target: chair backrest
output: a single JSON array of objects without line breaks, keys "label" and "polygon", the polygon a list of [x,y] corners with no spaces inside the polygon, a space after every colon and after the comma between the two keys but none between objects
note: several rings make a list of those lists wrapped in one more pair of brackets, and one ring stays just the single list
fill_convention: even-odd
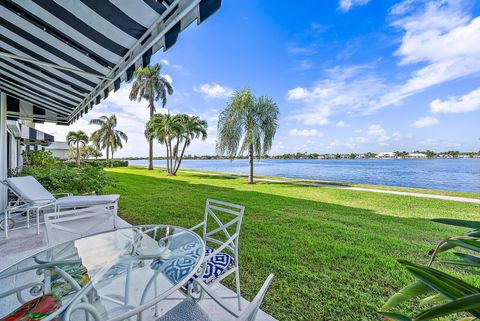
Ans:
[{"label": "chair backrest", "polygon": [[[206,201],[204,221],[203,232],[203,240],[206,244],[209,242],[220,246],[227,242],[232,241],[225,249],[229,251],[236,256],[238,255],[238,239],[245,207],[240,205],[225,202],[211,199],[207,199]],[[229,233],[229,229],[234,230],[233,234]],[[224,223],[226,217],[231,219]],[[220,240],[219,234],[225,240]],[[213,220],[212,224],[208,223]],[[213,224],[214,228],[210,229]]]},{"label": "chair backrest", "polygon": [[265,295],[271,283],[274,276],[273,274],[270,274],[267,278],[263,285],[255,297],[250,303],[242,312],[237,319],[237,321],[254,321],[256,318],[258,312],[263,301]]},{"label": "chair backrest", "polygon": [[26,202],[29,203],[34,203],[43,202],[41,203],[51,202],[55,201],[55,197],[38,182],[34,177],[30,176],[26,176],[22,177],[11,177],[6,179],[6,182],[9,188]]}]

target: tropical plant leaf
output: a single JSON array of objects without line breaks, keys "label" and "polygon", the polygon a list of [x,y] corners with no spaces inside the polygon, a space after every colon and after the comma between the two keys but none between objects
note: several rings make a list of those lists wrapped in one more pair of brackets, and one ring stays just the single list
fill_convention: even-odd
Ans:
[{"label": "tropical plant leaf", "polygon": [[396,313],[386,312],[381,311],[379,313],[384,321],[412,321],[412,319],[410,317]]},{"label": "tropical plant leaf", "polygon": [[444,295],[450,299],[455,299],[471,294],[480,293],[479,289],[457,278],[435,269],[408,262],[404,260],[398,260],[401,264],[405,265],[407,269],[419,279],[434,290]]},{"label": "tropical plant leaf", "polygon": [[427,297],[422,300],[421,299],[420,305],[436,304],[441,303],[443,304],[444,303],[449,300],[446,297],[441,294],[437,293],[437,294]]},{"label": "tropical plant leaf", "polygon": [[399,305],[404,302],[408,300],[433,291],[433,290],[424,283],[420,281],[417,281],[405,287],[398,292],[393,295],[389,299],[381,308],[383,310],[387,310]]},{"label": "tropical plant leaf", "polygon": [[433,222],[450,225],[462,227],[466,227],[470,228],[479,229],[480,227],[480,222],[476,221],[463,220],[455,219],[447,219],[442,218],[438,219],[432,219]]},{"label": "tropical plant leaf", "polygon": [[[404,264],[409,271],[416,277],[437,292],[452,300],[458,299],[467,295],[477,294],[480,293],[479,289],[459,279],[437,270],[429,267],[426,267],[411,263],[406,261],[400,260],[400,263]],[[480,310],[471,310],[470,313],[476,317],[480,317]]]},{"label": "tropical plant leaf", "polygon": [[449,302],[441,305],[439,305],[422,312],[416,316],[415,316],[413,320],[418,321],[425,321],[429,320],[443,316],[452,314],[471,310],[480,308],[480,293],[476,293],[478,294],[469,295]]},{"label": "tropical plant leaf", "polygon": [[480,252],[480,242],[479,240],[469,239],[455,239],[451,240],[448,240],[447,243],[450,244],[457,246],[463,247],[463,248],[477,252]]}]

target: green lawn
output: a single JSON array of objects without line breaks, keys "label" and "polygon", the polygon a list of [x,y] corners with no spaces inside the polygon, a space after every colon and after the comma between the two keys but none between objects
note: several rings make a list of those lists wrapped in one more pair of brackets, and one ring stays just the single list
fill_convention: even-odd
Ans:
[{"label": "green lawn", "polygon": [[242,294],[251,300],[269,273],[275,273],[275,278],[263,306],[264,310],[280,320],[336,320],[340,321],[378,320],[375,310],[393,293],[412,280],[396,261],[397,257],[419,262],[427,262],[427,253],[437,240],[465,230],[432,222],[431,219],[442,218],[472,220],[479,219],[480,204],[467,204],[449,201],[343,190],[327,187],[313,187],[274,183],[245,184],[245,179],[187,173],[181,173],[176,177],[167,177],[165,173],[136,168],[108,168],[109,175],[116,179],[116,185],[105,192],[121,194],[120,207],[120,216],[133,224],[170,224],[188,227],[195,225],[203,219],[205,198],[213,198],[244,205],[246,209],[240,240],[240,259]]}]

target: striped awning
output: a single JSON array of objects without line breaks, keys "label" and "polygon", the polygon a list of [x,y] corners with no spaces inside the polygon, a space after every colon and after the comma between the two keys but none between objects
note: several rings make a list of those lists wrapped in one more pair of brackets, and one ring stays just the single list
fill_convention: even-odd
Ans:
[{"label": "striped awning", "polygon": [[14,135],[16,139],[19,139],[22,145],[41,145],[46,146],[53,142],[54,142],[54,136],[43,132],[34,128],[32,128],[23,124],[19,123],[15,121],[8,121],[7,126],[12,134]]},{"label": "striped awning", "polygon": [[167,50],[175,43],[180,32],[196,20],[198,25],[215,12],[221,6],[221,0],[60,0],[23,0],[19,1],[1,0],[0,8],[0,89],[8,94],[7,114],[10,119],[22,118],[38,121],[47,121],[59,124],[70,124],[82,116],[103,99],[107,98],[110,91],[119,89],[121,82],[130,80],[136,67],[149,65],[151,55],[161,48]]}]

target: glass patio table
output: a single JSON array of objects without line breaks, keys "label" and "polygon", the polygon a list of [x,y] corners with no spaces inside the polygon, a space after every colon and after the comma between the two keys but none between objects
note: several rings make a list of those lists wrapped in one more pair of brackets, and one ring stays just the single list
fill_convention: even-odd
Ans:
[{"label": "glass patio table", "polygon": [[0,318],[14,314],[18,316],[23,315],[40,316],[39,320],[112,320],[122,320],[138,314],[141,319],[143,311],[153,306],[184,286],[199,270],[203,261],[205,248],[202,240],[196,233],[180,227],[156,225],[123,228],[96,234],[51,247],[21,261],[0,272]]}]

